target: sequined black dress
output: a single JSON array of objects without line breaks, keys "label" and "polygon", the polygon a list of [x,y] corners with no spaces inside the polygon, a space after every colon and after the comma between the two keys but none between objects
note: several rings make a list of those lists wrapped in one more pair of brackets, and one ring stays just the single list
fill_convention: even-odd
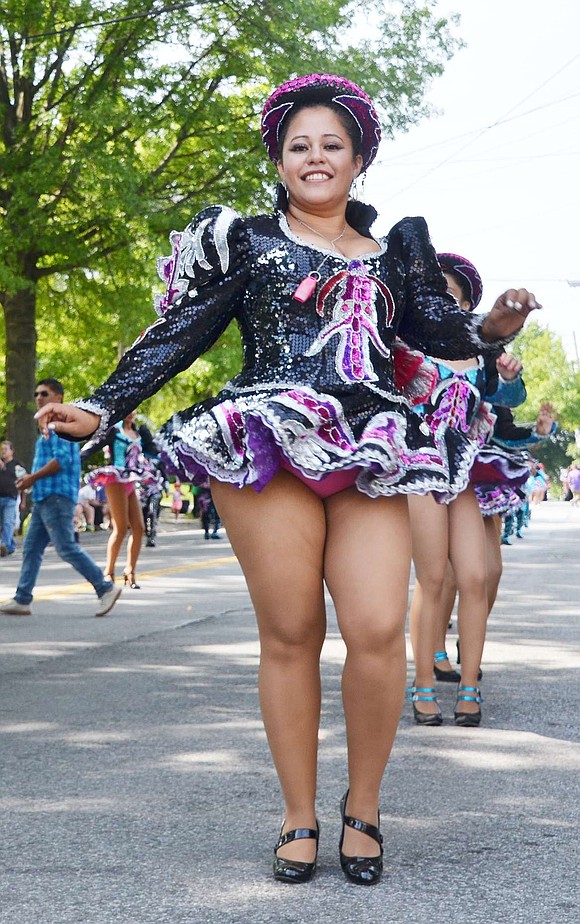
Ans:
[{"label": "sequined black dress", "polygon": [[[158,303],[159,318],[131,346],[110,378],[88,399],[74,403],[101,415],[97,443],[114,421],[120,419],[208,349],[235,317],[243,341],[243,369],[217,396],[174,415],[157,435],[163,459],[183,481],[200,482],[209,474],[222,481],[261,490],[283,465],[318,483],[339,472],[356,472],[356,488],[370,496],[435,492],[439,500],[449,500],[466,486],[467,476],[455,465],[456,477],[450,480],[449,464],[433,442],[427,426],[411,410],[408,399],[395,383],[394,342],[396,334],[413,348],[443,358],[464,358],[498,349],[480,338],[482,318],[462,311],[448,294],[423,218],[403,218],[382,241],[380,251],[349,260],[335,253],[308,245],[292,234],[282,212],[243,219],[227,207],[210,207],[199,214],[184,232],[171,234],[173,255],[158,264],[168,292]],[[310,273],[319,271],[321,277],[315,292],[304,304],[292,298],[298,285]]]}]

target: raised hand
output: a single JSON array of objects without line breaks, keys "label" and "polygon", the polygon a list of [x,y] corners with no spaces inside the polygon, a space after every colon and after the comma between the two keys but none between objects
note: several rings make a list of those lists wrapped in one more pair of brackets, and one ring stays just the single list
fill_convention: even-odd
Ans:
[{"label": "raised hand", "polygon": [[514,381],[522,371],[523,365],[519,359],[513,355],[508,353],[502,353],[496,361],[496,366],[498,373],[504,381]]},{"label": "raised hand", "polygon": [[539,409],[536,421],[535,428],[538,435],[548,435],[551,431],[553,425],[556,419],[556,415],[553,406],[550,402],[542,402]]},{"label": "raised hand", "polygon": [[51,431],[80,439],[90,436],[97,428],[100,422],[100,416],[83,410],[71,404],[55,403],[49,403],[36,412],[35,418],[38,422],[40,431],[45,437],[49,436]]},{"label": "raised hand", "polygon": [[518,290],[512,289],[508,290],[498,298],[493,307],[485,319],[481,329],[482,337],[488,341],[500,340],[509,337],[520,330],[529,314],[534,310],[541,309],[541,305],[536,302],[534,294],[523,288]]}]

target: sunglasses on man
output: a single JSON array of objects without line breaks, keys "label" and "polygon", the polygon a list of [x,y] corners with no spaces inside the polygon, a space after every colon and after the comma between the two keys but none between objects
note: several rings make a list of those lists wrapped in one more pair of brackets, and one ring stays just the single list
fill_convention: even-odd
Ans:
[{"label": "sunglasses on man", "polygon": [[35,391],[34,396],[35,398],[42,397],[48,397],[50,394],[50,392],[46,390],[41,390],[39,391]]}]

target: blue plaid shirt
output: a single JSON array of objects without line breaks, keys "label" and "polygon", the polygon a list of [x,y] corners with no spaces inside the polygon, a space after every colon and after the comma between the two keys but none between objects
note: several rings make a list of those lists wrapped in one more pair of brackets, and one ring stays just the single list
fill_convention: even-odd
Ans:
[{"label": "blue plaid shirt", "polygon": [[32,498],[33,502],[39,502],[52,495],[66,496],[76,502],[78,498],[81,471],[80,444],[59,438],[53,431],[47,439],[40,435],[36,442],[32,471],[36,472],[53,459],[57,460],[60,465],[60,470],[55,474],[38,479],[32,486]]}]

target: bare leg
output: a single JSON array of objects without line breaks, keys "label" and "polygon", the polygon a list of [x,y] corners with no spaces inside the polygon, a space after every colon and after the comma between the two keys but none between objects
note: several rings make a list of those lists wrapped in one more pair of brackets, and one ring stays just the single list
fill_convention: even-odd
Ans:
[{"label": "bare leg", "polygon": [[[326,499],[327,537],[325,560],[325,579],[336,608],[339,627],[347,648],[342,684],[347,736],[349,780],[348,814],[376,825],[381,781],[391,750],[403,703],[406,670],[404,630],[410,569],[410,534],[407,501],[402,497],[371,499],[352,488]],[[347,827],[342,850],[348,856],[377,856],[377,842],[359,832]]]},{"label": "bare leg", "polygon": [[[433,687],[433,659],[439,627],[442,589],[448,557],[448,506],[438,504],[431,495],[421,496],[410,495],[409,508],[411,519],[413,560],[415,565],[416,581],[410,611],[409,626],[415,664],[415,687],[429,688]],[[434,714],[439,711],[436,702],[420,701],[415,704],[418,711],[427,714]]]},{"label": "bare leg", "polygon": [[[212,480],[214,502],[245,575],[257,618],[261,649],[259,676],[260,701],[265,728],[285,803],[285,831],[297,828],[315,828],[316,771],[321,692],[319,660],[326,629],[323,583],[323,560],[326,537],[324,504],[308,487],[288,473],[280,471],[260,494],[249,488],[240,489]],[[283,858],[312,862],[315,856],[315,845],[313,840],[299,840],[288,844],[278,852]]]},{"label": "bare leg", "polygon": [[503,564],[501,552],[501,543],[502,523],[500,515],[483,517],[486,540],[487,572],[488,588],[487,592],[488,596],[488,615],[494,606],[503,569]]},{"label": "bare leg", "polygon": [[[436,640],[435,645],[435,652],[441,652],[446,651],[446,638],[449,625],[455,604],[457,592],[457,588],[454,571],[449,560],[446,567],[440,606],[440,618],[438,623]],[[455,672],[448,659],[438,661],[437,666],[439,670],[448,671],[454,674]]]},{"label": "bare leg", "polygon": [[[450,529],[450,555],[457,582],[459,594],[458,624],[461,641],[461,669],[462,685],[477,687],[477,677],[480,666],[485,638],[488,609],[487,594],[487,576],[485,530],[475,492],[470,486],[449,505]],[[480,709],[478,703],[462,701],[460,707],[461,712],[476,712]]]},{"label": "bare leg", "polygon": [[94,527],[95,515],[95,509],[91,504],[87,503],[82,506],[82,511],[84,515],[87,526]]},{"label": "bare leg", "polygon": [[126,572],[134,576],[142,544],[145,528],[142,510],[139,500],[134,490],[128,497],[127,502],[127,510],[130,533],[127,545],[127,557]]},{"label": "bare leg", "polygon": [[129,526],[129,518],[127,496],[124,486],[118,483],[107,484],[105,489],[112,528],[108,541],[105,573],[113,578],[117,558]]}]

